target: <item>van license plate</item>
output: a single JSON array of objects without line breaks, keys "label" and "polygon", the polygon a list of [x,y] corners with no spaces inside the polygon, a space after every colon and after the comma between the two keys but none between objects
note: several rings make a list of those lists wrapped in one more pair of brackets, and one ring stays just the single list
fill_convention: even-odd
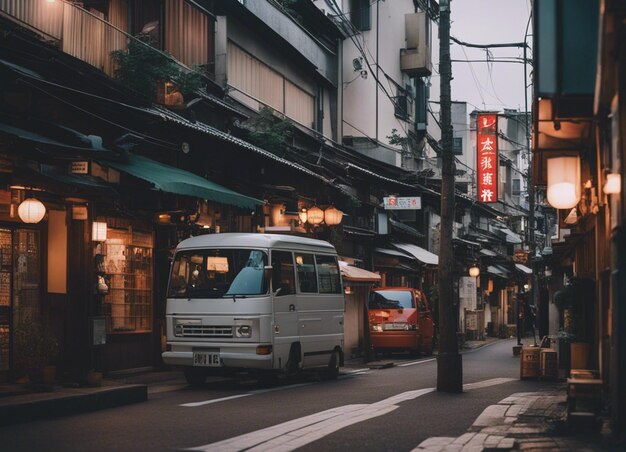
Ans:
[{"label": "van license plate", "polygon": [[220,358],[219,353],[211,352],[193,352],[193,366],[208,367],[220,367]]}]

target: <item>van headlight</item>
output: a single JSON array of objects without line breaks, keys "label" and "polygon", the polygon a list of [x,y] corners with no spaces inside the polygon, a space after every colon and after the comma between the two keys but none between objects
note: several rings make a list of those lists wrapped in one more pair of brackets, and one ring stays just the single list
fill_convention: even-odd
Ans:
[{"label": "van headlight", "polygon": [[235,337],[240,338],[250,338],[252,335],[252,326],[248,325],[240,325],[235,327]]}]

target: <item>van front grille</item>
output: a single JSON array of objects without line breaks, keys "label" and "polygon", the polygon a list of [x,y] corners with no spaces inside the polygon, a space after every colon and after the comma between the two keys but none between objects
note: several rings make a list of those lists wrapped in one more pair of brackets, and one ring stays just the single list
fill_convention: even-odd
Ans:
[{"label": "van front grille", "polygon": [[179,336],[185,337],[208,338],[233,338],[233,330],[232,326],[197,325],[185,324],[182,327],[182,334]]}]

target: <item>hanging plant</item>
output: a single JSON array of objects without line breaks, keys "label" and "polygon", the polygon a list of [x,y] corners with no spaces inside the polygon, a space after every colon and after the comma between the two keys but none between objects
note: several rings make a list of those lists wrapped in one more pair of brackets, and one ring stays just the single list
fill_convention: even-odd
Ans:
[{"label": "hanging plant", "polygon": [[149,99],[154,100],[156,96],[158,84],[167,81],[173,82],[185,98],[191,95],[203,85],[203,75],[197,70],[187,71],[180,67],[170,56],[151,47],[149,42],[144,42],[137,39],[131,39],[126,50],[115,50],[111,54],[116,66],[115,78],[129,88]]}]

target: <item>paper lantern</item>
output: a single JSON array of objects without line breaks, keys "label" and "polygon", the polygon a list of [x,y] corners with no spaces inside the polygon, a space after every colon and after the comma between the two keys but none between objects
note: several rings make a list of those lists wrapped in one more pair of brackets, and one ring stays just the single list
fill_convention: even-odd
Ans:
[{"label": "paper lantern", "polygon": [[102,242],[107,240],[107,222],[98,222],[94,221],[92,224],[92,241],[97,242]]},{"label": "paper lantern", "polygon": [[310,224],[317,225],[321,224],[324,220],[324,211],[318,207],[316,206],[315,206],[307,210],[307,220]]},{"label": "paper lantern", "polygon": [[609,194],[619,194],[621,191],[621,175],[616,173],[609,173],[606,177],[606,182],[603,189],[604,193]]},{"label": "paper lantern", "polygon": [[549,204],[558,209],[570,209],[577,205],[581,196],[581,177],[580,158],[577,156],[566,156],[547,159],[547,197]]},{"label": "paper lantern", "polygon": [[328,226],[332,226],[340,224],[343,216],[343,212],[333,206],[331,206],[324,211],[324,221]]},{"label": "paper lantern", "polygon": [[477,277],[480,275],[480,269],[479,267],[474,265],[475,266],[470,267],[469,270],[469,276],[472,277],[476,278]]},{"label": "paper lantern", "polygon": [[299,218],[301,222],[303,224],[307,222],[308,217],[306,208],[302,208],[299,213]]},{"label": "paper lantern", "polygon": [[18,210],[18,214],[21,220],[25,223],[35,224],[41,221],[45,215],[46,209],[43,203],[36,199],[31,197],[26,199],[19,205]]}]

